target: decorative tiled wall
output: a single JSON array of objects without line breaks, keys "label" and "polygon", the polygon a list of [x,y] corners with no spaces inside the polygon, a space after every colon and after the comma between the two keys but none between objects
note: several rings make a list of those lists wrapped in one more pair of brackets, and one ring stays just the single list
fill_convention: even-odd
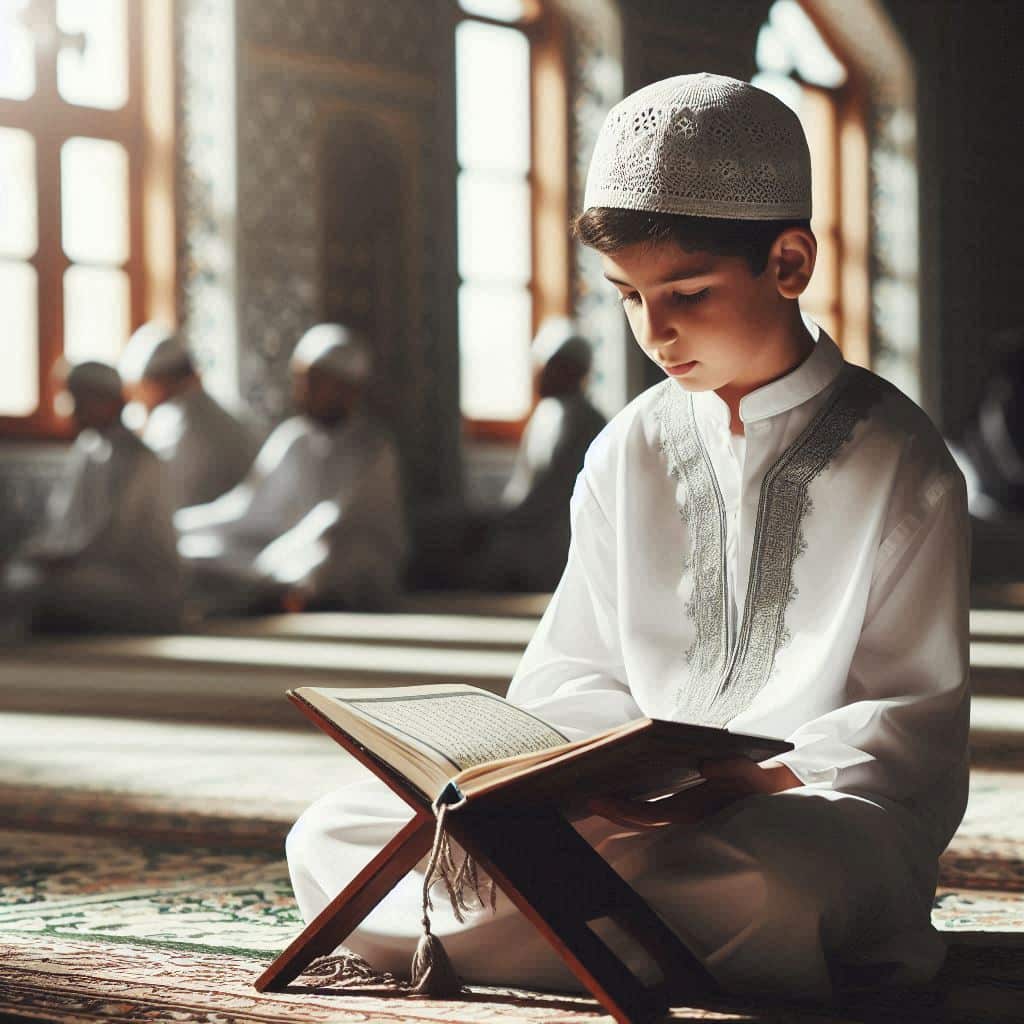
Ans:
[{"label": "decorative tiled wall", "polygon": [[[325,232],[359,195],[337,195],[329,168],[365,160],[358,128],[394,147],[401,171],[396,180],[402,252],[395,278],[373,292],[377,374],[372,403],[398,436],[412,494],[437,497],[458,491],[460,478],[454,192],[453,44],[454,0],[394,0],[382,5],[352,0],[232,0],[181,0],[182,154],[183,318],[203,364],[228,396],[231,383],[244,405],[268,428],[289,412],[287,361],[298,336],[313,322],[359,305],[342,279],[348,257]],[[575,194],[581,196],[587,160],[605,109],[621,95],[621,46],[616,3],[560,0],[571,42],[574,103]],[[593,397],[611,414],[629,398],[622,315],[613,295],[599,285],[597,259],[581,248],[573,296],[583,328],[596,345]],[[235,200],[215,203],[225,172],[235,174]],[[234,139],[213,129],[226,114],[238,125]],[[219,66],[209,53],[214,38],[229,52]],[[235,94],[223,70],[237,65]],[[352,126],[352,138],[339,136],[338,125]]]},{"label": "decorative tiled wall", "polygon": [[[622,28],[618,5],[610,0],[562,0],[560,5],[571,29],[571,141],[572,167],[570,203],[572,214],[580,213],[591,152],[608,109],[623,96]],[[573,305],[581,329],[594,348],[594,363],[589,386],[592,400],[608,417],[616,413],[637,391],[635,354],[616,293],[603,277],[598,254],[577,244],[574,249]]]},{"label": "decorative tiled wall", "polygon": [[178,243],[179,323],[196,356],[207,388],[228,405],[240,406],[238,360],[240,344],[237,320],[237,208],[236,151],[237,111],[235,89],[235,0],[176,0],[177,133],[177,233]]}]

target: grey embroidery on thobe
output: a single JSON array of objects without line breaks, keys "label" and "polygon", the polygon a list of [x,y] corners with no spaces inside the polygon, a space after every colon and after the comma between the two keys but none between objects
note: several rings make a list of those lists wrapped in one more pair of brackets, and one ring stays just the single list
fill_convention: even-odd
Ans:
[{"label": "grey embroidery on thobe", "polygon": [[[770,467],[762,482],[754,534],[747,597],[736,645],[729,644],[727,576],[725,566],[725,512],[723,499],[695,420],[692,397],[671,383],[662,401],[663,448],[669,458],[670,473],[685,480],[687,493],[680,511],[687,526],[693,572],[693,594],[684,611],[694,621],[695,637],[686,657],[691,670],[678,695],[677,708],[684,719],[720,727],[746,709],[768,681],[778,652],[789,639],[784,615],[798,593],[793,582],[793,566],[806,549],[802,523],[812,507],[808,491],[811,482],[829,466],[880,395],[879,382],[856,367],[846,365],[838,378],[829,399],[801,434]],[[695,501],[693,487],[704,492]]]},{"label": "grey embroidery on thobe", "polygon": [[726,513],[718,482],[707,451],[699,435],[692,398],[684,394],[675,382],[667,380],[661,385],[662,393],[656,413],[661,425],[661,449],[667,458],[670,475],[683,484],[683,501],[678,510],[689,538],[701,538],[701,544],[690,541],[682,571],[692,573],[692,592],[684,612],[695,624],[695,639],[685,654],[695,679],[718,680],[724,676],[730,647],[728,597],[726,583]]}]

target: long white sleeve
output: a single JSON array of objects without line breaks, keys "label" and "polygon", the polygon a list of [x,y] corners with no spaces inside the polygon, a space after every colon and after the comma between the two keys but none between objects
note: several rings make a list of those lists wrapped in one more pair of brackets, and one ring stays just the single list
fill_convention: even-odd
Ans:
[{"label": "long white sleeve", "polygon": [[224,495],[206,504],[181,508],[175,515],[175,527],[185,536],[212,531],[222,536],[244,536],[267,542],[280,532],[281,507],[288,504],[292,495],[302,488],[303,481],[298,478],[291,454],[303,439],[302,422],[295,417],[278,426],[264,444],[251,468],[242,481]]},{"label": "long white sleeve", "polygon": [[[392,443],[378,436],[367,439],[355,451],[346,476],[330,497],[319,502],[291,528],[262,550],[255,562],[257,572],[282,584],[305,587],[316,597],[350,593],[356,582],[387,594],[396,587],[405,561],[406,542],[398,455]],[[371,581],[380,581],[376,589]]]},{"label": "long white sleeve", "polygon": [[629,691],[621,654],[616,606],[616,579],[617,565],[614,532],[582,474],[578,478],[571,505],[572,538],[566,570],[509,688],[508,700],[529,709],[575,740],[643,716]]},{"label": "long white sleeve", "polygon": [[969,721],[969,534],[964,483],[958,473],[932,481],[923,496],[922,507],[906,516],[881,546],[865,620],[848,676],[849,703],[800,726],[789,738],[797,748],[780,758],[806,783],[885,797],[925,810],[931,789],[946,790],[944,813],[932,819],[938,842],[955,828],[963,808],[947,798],[964,781]]}]

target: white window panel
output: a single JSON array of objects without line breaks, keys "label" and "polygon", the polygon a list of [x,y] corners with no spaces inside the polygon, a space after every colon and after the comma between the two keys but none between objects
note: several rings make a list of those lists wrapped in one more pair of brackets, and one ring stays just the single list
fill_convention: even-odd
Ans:
[{"label": "white window panel", "polygon": [[28,0],[0,0],[0,98],[23,100],[32,96],[36,90],[34,45],[32,37],[18,17],[28,5]]},{"label": "white window panel", "polygon": [[793,65],[804,80],[811,84],[830,89],[839,88],[846,80],[846,70],[827,45],[806,13],[796,0],[776,0],[770,11],[770,22],[785,40]]},{"label": "white window panel", "polygon": [[459,269],[461,277],[466,280],[490,279],[518,285],[527,285],[531,276],[531,201],[529,185],[525,180],[498,180],[463,171],[458,180],[458,227]]},{"label": "white window panel", "polygon": [[3,312],[3,371],[0,375],[0,416],[27,416],[36,411],[39,401],[38,377],[39,373],[38,359],[37,280],[34,268],[27,263],[11,261],[0,261],[0,308]]},{"label": "white window panel", "polygon": [[92,138],[74,137],[63,144],[61,154],[62,224],[63,248],[69,258],[77,262],[123,264],[129,257],[129,167],[127,150],[120,143]]},{"label": "white window panel", "polygon": [[468,20],[460,23],[456,30],[456,80],[457,148],[459,162],[462,168],[503,170],[525,174],[530,168],[530,54],[528,39],[518,30]]},{"label": "white window panel", "polygon": [[77,105],[106,109],[116,109],[124,106],[128,97],[126,0],[57,0],[57,21],[61,32],[84,34],[85,46],[81,53],[70,47],[64,47],[59,53],[57,63],[58,91],[67,102]]},{"label": "white window panel", "polygon": [[469,419],[520,421],[529,413],[532,397],[532,384],[529,357],[532,309],[531,297],[528,290],[467,284],[459,288],[460,345],[460,383],[462,412]]},{"label": "white window panel", "polygon": [[64,353],[69,361],[96,360],[115,363],[128,337],[130,328],[130,289],[128,275],[120,270],[92,267],[73,266],[65,272],[64,280],[65,326]]},{"label": "white window panel", "polygon": [[35,152],[34,138],[26,131],[0,127],[0,256],[27,258],[34,254],[38,245]]},{"label": "white window panel", "polygon": [[460,7],[467,13],[502,21],[514,22],[524,17],[526,12],[523,0],[460,0]]}]

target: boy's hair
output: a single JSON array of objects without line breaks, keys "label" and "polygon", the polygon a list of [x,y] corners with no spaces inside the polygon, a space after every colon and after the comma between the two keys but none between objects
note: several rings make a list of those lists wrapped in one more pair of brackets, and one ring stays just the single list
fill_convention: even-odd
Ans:
[{"label": "boy's hair", "polygon": [[603,254],[610,254],[639,242],[654,245],[671,242],[688,252],[709,252],[717,256],[743,258],[754,276],[760,275],[766,267],[770,249],[781,232],[794,227],[810,229],[809,220],[742,220],[702,217],[607,207],[591,207],[576,218],[573,224],[573,234],[579,241]]}]

